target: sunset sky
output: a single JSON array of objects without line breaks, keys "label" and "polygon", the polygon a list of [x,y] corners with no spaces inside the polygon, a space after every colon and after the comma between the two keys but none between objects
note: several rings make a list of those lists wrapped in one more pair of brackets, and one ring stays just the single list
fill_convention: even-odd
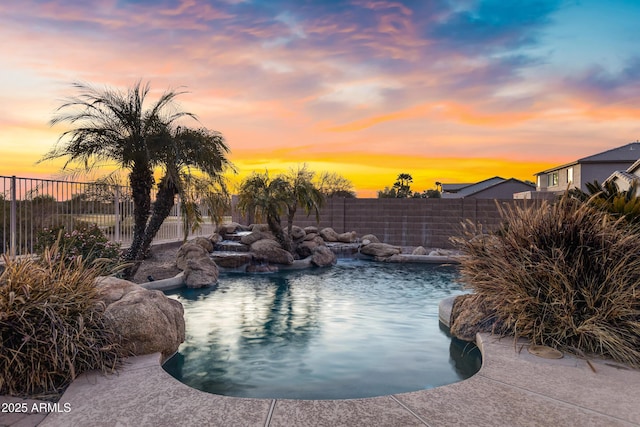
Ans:
[{"label": "sunset sky", "polygon": [[399,172],[411,173],[414,191],[435,188],[435,182],[473,182],[497,175],[532,180],[534,172],[640,139],[640,47],[638,40],[640,0],[405,0],[401,1],[227,0],[4,0],[0,5],[0,175],[51,177],[59,173],[62,162],[36,163],[56,142],[65,127],[48,124],[64,97],[75,94],[70,83],[77,81],[126,90],[140,79],[151,82],[154,97],[169,88],[189,91],[179,98],[182,109],[196,114],[202,126],[223,132],[241,177],[255,170],[277,173],[305,162],[314,171],[335,171],[352,180],[361,197],[375,196],[376,190],[392,185]]}]

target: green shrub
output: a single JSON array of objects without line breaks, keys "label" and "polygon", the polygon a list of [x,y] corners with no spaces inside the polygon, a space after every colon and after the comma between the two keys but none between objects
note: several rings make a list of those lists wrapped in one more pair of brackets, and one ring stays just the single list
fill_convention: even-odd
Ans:
[{"label": "green shrub", "polygon": [[102,231],[94,224],[81,223],[69,232],[63,227],[45,228],[37,233],[35,251],[39,254],[43,254],[45,248],[51,247],[54,243],[58,242],[59,250],[56,255],[63,259],[68,265],[74,263],[78,257],[82,257],[85,263],[91,265],[98,259],[110,261],[100,264],[106,269],[114,268],[120,260],[120,245],[112,242],[107,239]]},{"label": "green shrub", "polygon": [[486,306],[495,309],[497,333],[528,337],[535,344],[546,345],[577,354],[595,354],[607,356],[640,368],[640,232],[623,219],[615,220],[605,212],[565,196],[554,204],[544,203],[527,208],[508,208],[501,210],[505,225],[499,232],[484,234],[467,223],[467,231],[472,238],[456,239],[465,255],[461,263],[461,281],[476,292]]},{"label": "green shrub", "polygon": [[85,371],[98,369],[104,372],[111,372],[118,366],[121,356],[116,334],[104,317],[105,304],[97,298],[95,279],[100,272],[99,268],[86,266],[79,257],[71,264],[61,261],[55,245],[51,250],[46,249],[39,261],[32,258],[13,261],[5,256],[5,268],[0,278],[0,395],[26,396],[55,399],[77,375]]}]

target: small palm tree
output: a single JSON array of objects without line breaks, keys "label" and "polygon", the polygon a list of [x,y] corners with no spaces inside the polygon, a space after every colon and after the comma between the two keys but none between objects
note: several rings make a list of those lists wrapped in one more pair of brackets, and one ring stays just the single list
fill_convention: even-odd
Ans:
[{"label": "small palm tree", "polygon": [[309,215],[314,211],[317,221],[319,221],[319,211],[324,203],[324,197],[322,193],[313,183],[314,172],[309,171],[304,164],[301,169],[299,166],[296,170],[290,170],[289,174],[282,176],[282,179],[288,184],[283,195],[287,209],[287,230],[289,235],[291,235],[294,217],[299,206]]},{"label": "small palm tree", "polygon": [[590,183],[586,183],[587,192],[577,189],[573,189],[568,192],[570,196],[581,201],[592,205],[599,209],[609,213],[616,217],[624,217],[628,222],[633,223],[640,222],[640,197],[637,196],[638,182],[634,181],[627,190],[620,191],[615,182],[608,181],[601,185],[597,180]]},{"label": "small palm tree", "polygon": [[238,193],[238,210],[244,214],[247,214],[259,220],[266,220],[270,230],[285,250],[291,251],[291,242],[289,236],[284,233],[281,222],[281,217],[287,209],[286,198],[288,183],[280,177],[272,179],[269,177],[268,170],[263,173],[254,173],[244,180],[241,184]]},{"label": "small palm tree", "polygon": [[411,196],[412,192],[410,188],[410,184],[414,181],[411,175],[407,173],[402,173],[398,175],[396,182],[393,184],[393,188],[396,189],[396,198],[407,198]]},{"label": "small palm tree", "polygon": [[[206,129],[192,129],[177,127],[173,134],[161,140],[167,145],[162,149],[160,162],[165,171],[158,183],[158,190],[151,217],[147,226],[140,251],[146,253],[163,222],[170,214],[178,194],[182,199],[182,212],[185,219],[185,239],[188,234],[188,224],[197,225],[201,222],[201,214],[198,209],[198,201],[204,202],[208,207],[214,222],[220,222],[223,212],[230,204],[230,196],[222,173],[233,167],[227,156],[229,149],[220,133]],[[204,176],[194,175],[195,170]]]}]

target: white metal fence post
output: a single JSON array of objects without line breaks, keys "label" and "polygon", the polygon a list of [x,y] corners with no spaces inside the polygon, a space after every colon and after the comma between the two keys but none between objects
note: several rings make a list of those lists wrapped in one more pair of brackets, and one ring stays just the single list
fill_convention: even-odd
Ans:
[{"label": "white metal fence post", "polygon": [[10,258],[14,260],[16,255],[17,233],[17,220],[16,183],[16,177],[15,175],[11,177],[10,191],[11,195],[10,214]]},{"label": "white metal fence post", "polygon": [[119,191],[119,186],[115,184],[114,199],[114,215],[115,219],[114,226],[114,241],[119,243],[121,240],[120,234],[121,230],[120,231],[121,222],[120,218]]},{"label": "white metal fence post", "polygon": [[184,240],[185,236],[185,231],[183,225],[184,220],[182,210],[181,204],[181,200],[180,196],[177,196],[177,201],[175,207],[176,211],[177,223],[178,230],[177,228],[177,235],[181,238],[179,239]]}]

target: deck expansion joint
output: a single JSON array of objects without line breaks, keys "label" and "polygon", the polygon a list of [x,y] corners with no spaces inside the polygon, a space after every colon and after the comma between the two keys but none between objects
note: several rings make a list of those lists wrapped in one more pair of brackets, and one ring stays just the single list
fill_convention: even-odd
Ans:
[{"label": "deck expansion joint", "polygon": [[426,426],[431,427],[429,423],[428,423],[421,417],[412,410],[397,398],[393,395],[389,395],[389,397],[397,403],[421,422]]}]

